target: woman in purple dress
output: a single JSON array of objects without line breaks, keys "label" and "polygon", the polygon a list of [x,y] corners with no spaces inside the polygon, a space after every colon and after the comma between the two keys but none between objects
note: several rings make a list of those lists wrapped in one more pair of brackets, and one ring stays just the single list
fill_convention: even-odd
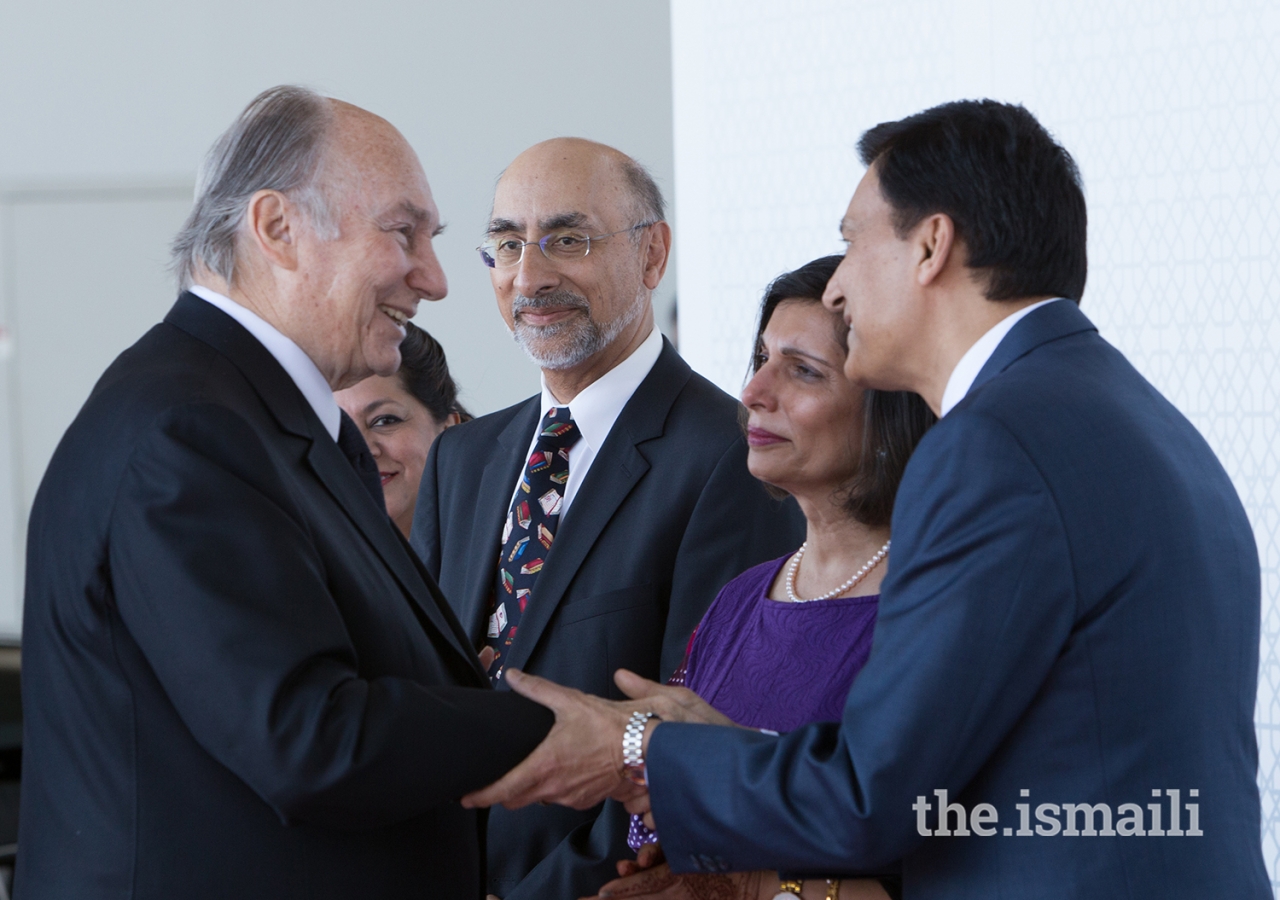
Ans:
[{"label": "woman in purple dress", "polygon": [[[870,651],[880,585],[890,558],[889,528],[895,493],[910,455],[935,418],[918,395],[863,390],[844,377],[847,325],[820,302],[823,290],[842,257],[830,255],[775,279],[762,302],[751,378],[743,392],[751,473],[774,489],[794,497],[808,519],[807,540],[791,555],[751,568],[722,588],[692,636],[683,666],[673,676],[735,724],[783,732],[816,721],[838,721],[849,689]],[[638,863],[620,863],[623,878],[604,887],[601,895],[670,898],[773,898],[780,881],[773,872],[676,876],[663,863],[637,873]],[[887,878],[812,883],[800,896],[885,899],[896,886]],[[657,838],[635,817],[630,840],[634,849]],[[656,852],[647,849],[637,862],[651,865]]]}]

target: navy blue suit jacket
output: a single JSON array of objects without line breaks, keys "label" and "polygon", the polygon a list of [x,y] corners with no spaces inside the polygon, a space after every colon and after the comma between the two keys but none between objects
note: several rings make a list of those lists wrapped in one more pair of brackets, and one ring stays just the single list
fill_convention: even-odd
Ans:
[{"label": "navy blue suit jacket", "polygon": [[[1059,301],[1032,312],[1008,333],[964,400],[924,437],[904,475],[893,520],[893,548],[871,657],[851,689],[841,723],[813,725],[780,737],[711,726],[665,724],[656,729],[648,755],[653,807],[667,855],[679,870],[772,867],[821,873],[857,873],[901,859],[907,898],[1270,898],[1261,852],[1254,726],[1260,607],[1259,562],[1250,526],[1229,478],[1202,437],[1096,330],[1075,305]],[[937,835],[938,790],[968,811],[969,836]],[[1174,797],[1182,836],[1120,835],[1140,819],[1144,831],[1155,827],[1148,803],[1161,808],[1161,831],[1170,829]],[[983,809],[974,834],[973,809],[991,803],[997,820]],[[1193,803],[1201,836],[1190,836]]]},{"label": "navy blue suit jacket", "polygon": [[30,522],[23,657],[25,747],[16,889],[24,900],[414,897],[476,900],[483,895],[482,817],[460,807],[457,798],[494,780],[536,745],[552,724],[548,711],[509,692],[492,692],[465,635],[438,590],[291,380],[267,350],[229,315],[188,293],[158,325],[112,364],[63,438],[37,494]]}]

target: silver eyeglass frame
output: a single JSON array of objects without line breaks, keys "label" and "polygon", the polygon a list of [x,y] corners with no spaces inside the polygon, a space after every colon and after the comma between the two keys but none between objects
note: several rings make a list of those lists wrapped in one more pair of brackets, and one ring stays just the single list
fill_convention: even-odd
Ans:
[{"label": "silver eyeglass frame", "polygon": [[[553,263],[559,261],[551,256],[547,249],[547,243],[553,238],[569,229],[557,229],[537,240],[520,242],[520,256],[513,262],[503,265],[497,263],[496,255],[491,254],[487,248],[489,244],[483,243],[476,248],[479,253],[484,264],[489,268],[512,268],[519,265],[523,260],[525,249],[531,245],[537,245],[545,258]],[[597,235],[585,235],[586,249],[581,257],[573,257],[573,259],[582,259],[590,255],[592,242],[621,234],[629,233],[656,224],[658,220],[653,220],[640,223],[615,232]]]}]

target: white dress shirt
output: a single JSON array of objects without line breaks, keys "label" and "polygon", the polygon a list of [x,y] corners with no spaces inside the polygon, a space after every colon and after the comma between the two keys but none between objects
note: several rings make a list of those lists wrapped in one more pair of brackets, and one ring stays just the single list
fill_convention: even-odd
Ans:
[{"label": "white dress shirt", "polygon": [[[581,437],[569,450],[569,473],[560,514],[562,524],[577,491],[623,408],[657,361],[663,346],[663,338],[658,328],[653,327],[647,338],[628,357],[576,395],[569,404],[559,403],[548,389],[544,375],[542,382],[540,423],[535,427],[525,457],[526,461],[532,453],[537,441],[541,420],[551,408],[568,406]],[[514,502],[523,474],[523,468],[514,485],[508,507]]]},{"label": "white dress shirt", "polygon": [[328,383],[316,365],[298,345],[255,313],[225,296],[199,285],[189,287],[190,292],[218,308],[232,317],[255,337],[281,365],[302,393],[332,438],[336,441],[339,433],[341,413]]},{"label": "white dress shirt", "polygon": [[1049,303],[1055,302],[1063,298],[1051,298],[1022,308],[1008,315],[977,340],[961,358],[948,379],[941,403],[940,416],[944,416],[965,397],[979,373],[1008,333],[1021,319],[1036,309]]}]

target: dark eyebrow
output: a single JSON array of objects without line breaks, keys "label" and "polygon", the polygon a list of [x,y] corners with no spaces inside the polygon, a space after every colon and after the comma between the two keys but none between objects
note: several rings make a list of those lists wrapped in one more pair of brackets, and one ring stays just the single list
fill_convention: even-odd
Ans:
[{"label": "dark eyebrow", "polygon": [[513,220],[501,218],[495,218],[490,221],[486,231],[487,234],[494,234],[508,232],[518,232],[522,230],[521,226]]},{"label": "dark eyebrow", "polygon": [[[540,229],[543,233],[570,228],[583,228],[589,223],[589,217],[581,212],[563,212],[540,220],[538,224]],[[520,223],[506,218],[492,218],[488,226],[486,234],[493,234],[510,232],[521,233],[525,230]]]},{"label": "dark eyebrow", "polygon": [[397,402],[390,398],[379,398],[365,405],[361,411],[364,416],[371,415],[374,411],[383,406]]},{"label": "dark eyebrow", "polygon": [[580,212],[566,212],[541,220],[540,225],[542,231],[547,232],[560,229],[571,228],[580,228],[586,225],[589,217]]},{"label": "dark eyebrow", "polygon": [[795,347],[785,346],[778,350],[779,354],[789,357],[802,357],[816,362],[829,369],[837,367],[833,363],[820,357]]}]

